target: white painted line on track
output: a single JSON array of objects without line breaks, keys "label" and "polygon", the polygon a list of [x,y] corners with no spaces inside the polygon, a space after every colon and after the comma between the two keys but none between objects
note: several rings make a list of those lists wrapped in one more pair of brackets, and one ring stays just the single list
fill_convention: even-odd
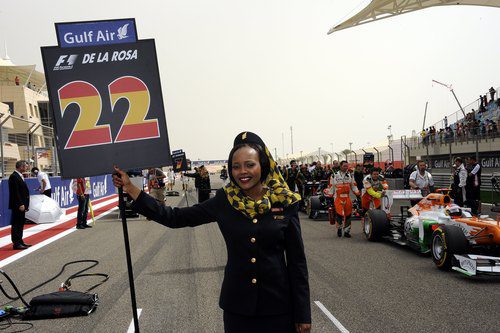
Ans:
[{"label": "white painted line on track", "polygon": [[[56,235],[30,247],[27,249],[17,253],[5,259],[0,261],[0,269],[11,263],[16,261],[21,258],[59,239],[77,230],[77,229],[73,227],[67,230],[57,234]],[[119,207],[114,207],[109,210],[100,214],[99,216],[95,217],[95,221],[109,214],[113,211]],[[87,222],[92,221],[90,218]]]},{"label": "white painted line on track", "polygon": [[349,333],[349,331],[338,321],[320,301],[313,301],[334,324],[342,333]]},{"label": "white painted line on track", "polygon": [[[135,331],[134,322],[133,318],[132,320],[127,331],[127,333],[134,333]],[[137,314],[138,320],[142,312],[142,309],[137,309]]]}]

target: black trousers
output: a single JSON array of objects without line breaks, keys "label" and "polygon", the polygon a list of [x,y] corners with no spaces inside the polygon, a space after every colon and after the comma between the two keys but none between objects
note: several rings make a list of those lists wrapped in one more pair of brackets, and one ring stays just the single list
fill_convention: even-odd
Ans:
[{"label": "black trousers", "polygon": [[198,192],[198,203],[204,202],[205,201],[209,199],[210,194],[210,190],[205,190],[199,189]]},{"label": "black trousers", "polygon": [[466,188],[466,202],[467,204],[471,209],[472,214],[477,215],[480,210],[479,208],[480,200],[480,190],[479,186],[471,186]]},{"label": "black trousers", "polygon": [[12,210],[11,223],[11,238],[13,245],[19,245],[23,243],[23,230],[25,222],[25,212],[22,212],[17,209],[13,209],[15,210]]},{"label": "black trousers", "polygon": [[89,204],[89,195],[81,196],[80,195],[76,197],[78,197],[78,201],[79,205],[78,204],[77,221],[77,226],[83,226],[87,224],[87,219]]},{"label": "black trousers", "polygon": [[291,314],[262,316],[246,316],[224,311],[224,332],[227,333],[296,333],[295,325]]}]

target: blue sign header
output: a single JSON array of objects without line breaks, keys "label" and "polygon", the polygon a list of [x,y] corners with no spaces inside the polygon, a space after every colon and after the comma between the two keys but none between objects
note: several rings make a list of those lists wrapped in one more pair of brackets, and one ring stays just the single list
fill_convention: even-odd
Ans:
[{"label": "blue sign header", "polygon": [[55,23],[58,43],[59,47],[76,47],[124,43],[131,43],[137,41],[137,35],[135,19],[120,19],[118,20],[98,21],[63,23]]}]

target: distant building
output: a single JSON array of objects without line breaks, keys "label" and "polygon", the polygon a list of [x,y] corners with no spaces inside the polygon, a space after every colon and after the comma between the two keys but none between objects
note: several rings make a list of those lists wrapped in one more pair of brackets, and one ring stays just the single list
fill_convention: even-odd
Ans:
[{"label": "distant building", "polygon": [[10,174],[15,168],[15,162],[20,159],[25,159],[42,170],[53,173],[55,169],[55,158],[53,144],[54,137],[52,129],[52,123],[49,116],[49,107],[44,74],[35,70],[35,65],[17,66],[8,58],[0,58],[0,122],[1,126],[0,133],[0,156],[1,160],[0,165],[1,176]]}]

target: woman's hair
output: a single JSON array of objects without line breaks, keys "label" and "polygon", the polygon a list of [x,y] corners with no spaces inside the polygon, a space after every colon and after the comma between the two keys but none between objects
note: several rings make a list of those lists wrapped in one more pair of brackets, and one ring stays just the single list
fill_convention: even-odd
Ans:
[{"label": "woman's hair", "polygon": [[257,151],[259,156],[259,163],[261,167],[261,176],[260,181],[263,182],[265,181],[270,172],[270,161],[264,149],[260,145],[253,143],[245,143],[243,144],[239,144],[233,147],[229,154],[228,161],[228,166],[229,176],[231,180],[234,184],[237,184],[232,174],[232,161],[234,153],[241,148],[245,147],[249,147]]},{"label": "woman's hair", "polygon": [[203,166],[201,166],[198,171],[199,172],[201,177],[205,178],[209,176],[208,170]]}]

